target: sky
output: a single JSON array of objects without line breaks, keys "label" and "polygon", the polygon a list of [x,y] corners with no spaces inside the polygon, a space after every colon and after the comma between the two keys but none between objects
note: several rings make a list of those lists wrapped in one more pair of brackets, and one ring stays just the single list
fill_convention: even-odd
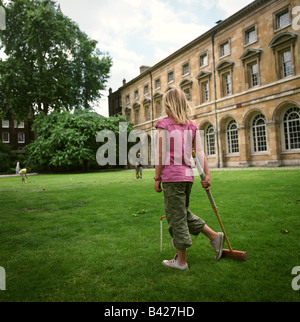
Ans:
[{"label": "sky", "polygon": [[110,87],[115,92],[122,84],[123,79],[129,81],[139,75],[139,68],[143,65],[152,66],[187,44],[215,26],[218,20],[224,20],[253,1],[254,0],[112,0],[55,0],[61,7],[62,12],[78,24],[81,30],[85,32],[90,38],[98,41],[98,47],[101,51],[110,55],[113,60],[113,66],[110,73],[110,78],[106,84],[107,90],[102,92],[103,96],[101,100],[95,104],[94,108],[101,115],[108,116],[108,91]]}]

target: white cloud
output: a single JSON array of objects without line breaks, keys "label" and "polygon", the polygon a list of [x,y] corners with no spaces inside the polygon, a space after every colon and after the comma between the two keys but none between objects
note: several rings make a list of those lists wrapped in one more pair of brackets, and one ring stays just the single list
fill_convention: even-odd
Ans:
[{"label": "white cloud", "polygon": [[[209,9],[213,8],[218,0],[201,0],[201,6],[205,9]],[[199,5],[199,0],[178,0],[179,3],[183,5]],[[224,0],[222,1],[226,2]]]},{"label": "white cloud", "polygon": [[176,45],[178,49],[200,35],[209,28],[208,27],[193,23],[183,21],[181,15],[176,13],[167,3],[158,0],[154,0],[153,3],[149,9],[150,15],[150,28],[149,33],[146,38],[153,43],[156,44],[164,43],[170,45]]},{"label": "white cloud", "polygon": [[97,10],[97,17],[99,28],[104,32],[109,32],[110,34],[114,34],[120,37],[127,35],[135,30],[139,30],[144,28],[144,17],[143,12],[139,10],[141,6],[142,2],[137,0],[135,1],[124,0],[122,1],[104,1],[104,3],[101,1],[99,5],[95,8],[93,8]]},{"label": "white cloud", "polygon": [[222,0],[218,0],[217,3],[217,7],[220,8],[226,12],[226,18],[227,18],[235,13],[246,6],[252,2],[254,1],[252,0],[225,0],[227,1]]}]

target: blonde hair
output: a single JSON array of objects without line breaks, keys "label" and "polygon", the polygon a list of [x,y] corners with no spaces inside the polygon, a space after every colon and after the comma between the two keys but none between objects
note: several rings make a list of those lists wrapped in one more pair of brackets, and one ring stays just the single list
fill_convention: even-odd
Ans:
[{"label": "blonde hair", "polygon": [[190,121],[189,115],[191,110],[191,107],[188,101],[187,101],[185,93],[181,90],[175,88],[170,90],[164,95],[163,103],[165,108],[165,110],[168,116],[173,118],[173,119],[176,124],[183,125]]}]

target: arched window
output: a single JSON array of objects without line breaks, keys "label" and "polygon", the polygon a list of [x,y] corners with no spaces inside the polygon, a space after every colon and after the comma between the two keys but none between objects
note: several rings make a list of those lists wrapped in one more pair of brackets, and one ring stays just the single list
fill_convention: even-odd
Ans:
[{"label": "arched window", "polygon": [[230,121],[227,127],[226,135],[227,137],[227,154],[230,154],[239,153],[239,148],[238,129],[237,124],[235,120],[231,120],[233,121]]},{"label": "arched window", "polygon": [[215,155],[215,136],[214,129],[212,125],[209,125],[205,132],[206,151],[206,155],[209,156]]},{"label": "arched window", "polygon": [[300,109],[297,107],[291,107],[284,115],[283,120],[284,142],[283,147],[284,145],[285,150],[291,150],[300,149]]},{"label": "arched window", "polygon": [[267,151],[267,147],[266,126],[266,122],[265,118],[263,114],[258,114],[254,119],[252,123],[252,134],[253,152],[260,152]]}]

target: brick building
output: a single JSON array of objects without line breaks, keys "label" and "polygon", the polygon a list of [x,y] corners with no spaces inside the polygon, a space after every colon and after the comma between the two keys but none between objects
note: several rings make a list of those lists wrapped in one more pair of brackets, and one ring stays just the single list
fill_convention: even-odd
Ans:
[{"label": "brick building", "polygon": [[257,0],[225,20],[220,22],[210,30],[152,67],[142,66],[140,75],[128,82],[124,82],[117,92],[110,92],[110,97],[114,97],[114,102],[131,123],[135,123],[135,129],[145,130],[150,136],[157,120],[165,116],[162,107],[162,98],[164,93],[173,87],[182,88],[193,107],[192,118],[205,133],[205,148],[210,167],[232,167],[300,165],[300,51],[299,40],[300,26],[295,23],[295,7],[300,4],[295,0]]},{"label": "brick building", "polygon": [[24,147],[28,144],[34,139],[34,135],[30,128],[32,124],[30,120],[26,121],[18,121],[14,119],[6,120],[0,120],[0,139],[3,143],[8,144],[12,146],[12,150],[20,153],[24,153]]}]

